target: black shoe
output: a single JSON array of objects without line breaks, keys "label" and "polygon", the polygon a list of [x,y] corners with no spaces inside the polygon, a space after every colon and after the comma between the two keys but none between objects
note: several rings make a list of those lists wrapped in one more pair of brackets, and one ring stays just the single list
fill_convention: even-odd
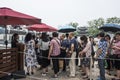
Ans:
[{"label": "black shoe", "polygon": [[34,73],[35,72],[31,72],[32,76]]},{"label": "black shoe", "polygon": [[92,68],[94,68],[94,65],[92,65]]},{"label": "black shoe", "polygon": [[61,70],[64,72],[66,72],[66,69]]},{"label": "black shoe", "polygon": [[82,76],[85,76],[87,74],[85,73],[81,73]]},{"label": "black shoe", "polygon": [[118,75],[114,74],[115,77]]},{"label": "black shoe", "polygon": [[31,74],[29,73],[25,73],[29,76]]}]

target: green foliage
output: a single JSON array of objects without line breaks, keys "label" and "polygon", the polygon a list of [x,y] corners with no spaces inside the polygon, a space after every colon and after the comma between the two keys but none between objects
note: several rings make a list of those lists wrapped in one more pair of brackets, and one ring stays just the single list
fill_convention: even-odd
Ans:
[{"label": "green foliage", "polygon": [[99,32],[101,31],[97,29],[105,24],[110,23],[115,23],[120,24],[120,18],[116,17],[110,17],[112,18],[107,18],[105,21],[103,18],[99,18],[91,21],[88,21],[88,25],[89,29],[88,27],[88,33],[91,35],[95,35]]},{"label": "green foliage", "polygon": [[120,18],[116,17],[111,17],[113,18],[107,18],[106,23],[116,23],[120,24]]},{"label": "green foliage", "polygon": [[76,22],[70,22],[68,25],[72,26],[76,28],[78,27],[76,26],[80,25]]},{"label": "green foliage", "polygon": [[98,18],[100,19],[91,20],[93,21],[88,21],[89,28],[90,27],[95,28],[99,28],[97,27],[104,25],[104,23],[105,23],[103,18]]},{"label": "green foliage", "polygon": [[[88,33],[89,35],[93,35],[93,36],[99,33],[100,32],[99,27],[103,26],[104,24],[111,23],[115,23],[120,24],[120,18],[116,17],[110,17],[112,18],[103,19],[105,18],[100,18],[89,21],[88,22],[88,27],[87,25],[88,29]],[[70,22],[68,25],[72,26],[76,28],[78,27],[76,26],[80,25],[76,22]],[[77,35],[78,33],[76,30],[75,34]]]},{"label": "green foliage", "polygon": [[100,32],[101,31],[97,28],[93,28],[89,27],[88,30],[88,34],[94,36]]},{"label": "green foliage", "polygon": [[93,21],[88,21],[88,31],[89,35],[96,35],[98,32],[99,34],[99,32],[98,28],[103,25],[104,25],[105,22],[103,18],[98,18],[100,19],[91,20]]},{"label": "green foliage", "polygon": [[[78,25],[80,25],[76,22],[71,22],[67,25],[74,26],[72,27],[77,28]],[[78,32],[76,31],[74,32],[75,36],[78,35]]]}]

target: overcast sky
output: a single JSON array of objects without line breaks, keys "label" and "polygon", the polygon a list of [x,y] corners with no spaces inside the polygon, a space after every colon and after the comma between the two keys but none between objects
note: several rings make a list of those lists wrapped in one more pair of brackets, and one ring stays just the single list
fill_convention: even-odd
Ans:
[{"label": "overcast sky", "polygon": [[110,17],[114,17],[115,16],[120,17],[120,0],[0,0],[0,7],[8,7],[20,12],[28,14],[42,19],[42,22],[52,26],[54,27],[58,27],[60,25],[69,24],[67,23],[74,22],[78,22],[80,26],[84,26],[87,25],[87,21],[99,18],[100,17],[106,18]]}]

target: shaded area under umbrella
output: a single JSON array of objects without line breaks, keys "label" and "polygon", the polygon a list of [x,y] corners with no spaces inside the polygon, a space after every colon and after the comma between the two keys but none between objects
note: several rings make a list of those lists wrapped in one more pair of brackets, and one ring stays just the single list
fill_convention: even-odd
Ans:
[{"label": "shaded area under umbrella", "polygon": [[15,11],[9,8],[4,7],[0,8],[0,25],[4,26],[5,28],[5,36],[6,40],[5,41],[6,49],[8,44],[7,37],[7,30],[6,26],[9,25],[24,25],[37,24],[41,22],[41,19],[35,17],[22,13]]},{"label": "shaded area under umbrella", "polygon": [[60,26],[58,32],[66,33],[71,32],[77,31],[76,30],[74,27],[67,25],[63,26]]},{"label": "shaded area under umbrella", "polygon": [[43,23],[39,24],[35,24],[27,27],[28,30],[34,30],[40,32],[44,32],[49,31],[50,32],[57,31],[57,29],[53,27]]},{"label": "shaded area under umbrella", "polygon": [[115,32],[120,31],[120,25],[116,24],[106,24],[104,25],[98,29],[103,30],[107,32]]},{"label": "shaded area under umbrella", "polygon": [[1,27],[0,28],[0,34],[5,34],[5,29]]}]

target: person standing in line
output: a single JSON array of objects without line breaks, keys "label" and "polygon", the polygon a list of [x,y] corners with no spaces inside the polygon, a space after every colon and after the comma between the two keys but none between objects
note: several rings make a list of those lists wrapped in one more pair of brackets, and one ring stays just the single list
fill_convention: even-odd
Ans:
[{"label": "person standing in line", "polygon": [[[113,54],[112,56],[111,51],[110,45],[111,43],[111,39],[110,35],[106,34],[108,35],[105,35],[105,39],[107,42],[108,47],[107,50],[106,54],[106,58],[112,58]],[[107,67],[106,65],[107,73],[108,75],[112,75],[110,74],[110,70],[112,69],[112,60],[106,59],[106,61]]]},{"label": "person standing in line", "polygon": [[98,36],[100,39],[99,43],[98,44],[98,49],[96,53],[95,59],[98,59],[98,64],[100,72],[100,76],[99,80],[106,80],[105,75],[105,69],[104,58],[106,57],[107,47],[107,42],[104,37],[105,37],[105,33],[102,32],[98,34]]},{"label": "person standing in line", "polygon": [[77,67],[78,65],[79,61],[78,63],[79,58],[78,60],[79,50],[79,43],[77,38],[79,37],[75,36],[74,38],[75,38],[77,43],[76,46],[76,57],[75,62]]},{"label": "person standing in line", "polygon": [[30,71],[31,69],[31,74],[34,74],[34,69],[36,66],[36,60],[35,47],[35,43],[33,39],[31,38],[33,37],[31,33],[28,33],[25,37],[25,63],[27,67],[27,75],[30,75]]},{"label": "person standing in line", "polygon": [[116,58],[115,63],[115,67],[117,71],[117,76],[115,80],[120,80],[120,32],[119,32],[115,34],[115,42],[113,46],[112,44],[112,49],[114,50],[115,60]]},{"label": "person standing in line", "polygon": [[[69,35],[70,34],[66,33],[65,41],[66,45],[66,58],[67,58],[71,57],[69,55],[69,50],[70,42]],[[66,59],[66,69],[70,68],[69,67],[69,59]]]},{"label": "person standing in line", "polygon": [[43,32],[41,38],[41,40],[39,42],[39,47],[41,51],[42,56],[43,58],[42,59],[42,63],[43,71],[42,76],[46,76],[46,74],[48,71],[48,67],[50,64],[50,60],[46,59],[47,56],[48,58],[49,48],[49,44],[50,42],[47,36],[47,33],[45,32]]},{"label": "person standing in line", "polygon": [[[66,46],[65,35],[63,33],[60,37],[61,45],[61,51],[60,58],[66,58]],[[63,61],[63,67],[62,71],[65,72],[66,70],[66,59],[62,59]]]},{"label": "person standing in line", "polygon": [[85,76],[82,77],[85,79],[89,78],[87,79],[89,79],[90,75],[90,59],[92,50],[91,47],[91,42],[89,41],[88,40],[87,36],[84,35],[80,37],[82,43],[86,45],[85,46],[83,50],[79,52],[79,55],[83,57],[83,61],[82,59],[83,62],[82,62],[85,69],[84,68],[85,72]]},{"label": "person standing in line", "polygon": [[53,38],[50,43],[50,48],[48,58],[49,60],[51,56],[53,65],[54,75],[51,77],[56,78],[58,77],[59,67],[59,62],[60,48],[60,44],[61,46],[60,42],[58,38],[58,33],[57,32],[53,32],[52,34]]},{"label": "person standing in line", "polygon": [[14,33],[11,40],[11,48],[15,48],[19,46],[18,45],[19,41],[18,42],[19,38],[19,35],[16,33]]},{"label": "person standing in line", "polygon": [[95,54],[94,47],[96,44],[94,40],[94,37],[90,36],[89,39],[89,40],[91,43],[91,48],[92,52],[91,50],[92,62],[92,68],[94,68],[94,56]]},{"label": "person standing in line", "polygon": [[74,34],[75,33],[71,32],[69,34],[70,41],[69,52],[70,59],[71,58],[69,62],[70,72],[69,78],[70,77],[75,77],[76,71],[76,66],[75,62],[76,54],[76,50],[77,46],[76,48],[77,43],[75,37],[74,39]]}]

